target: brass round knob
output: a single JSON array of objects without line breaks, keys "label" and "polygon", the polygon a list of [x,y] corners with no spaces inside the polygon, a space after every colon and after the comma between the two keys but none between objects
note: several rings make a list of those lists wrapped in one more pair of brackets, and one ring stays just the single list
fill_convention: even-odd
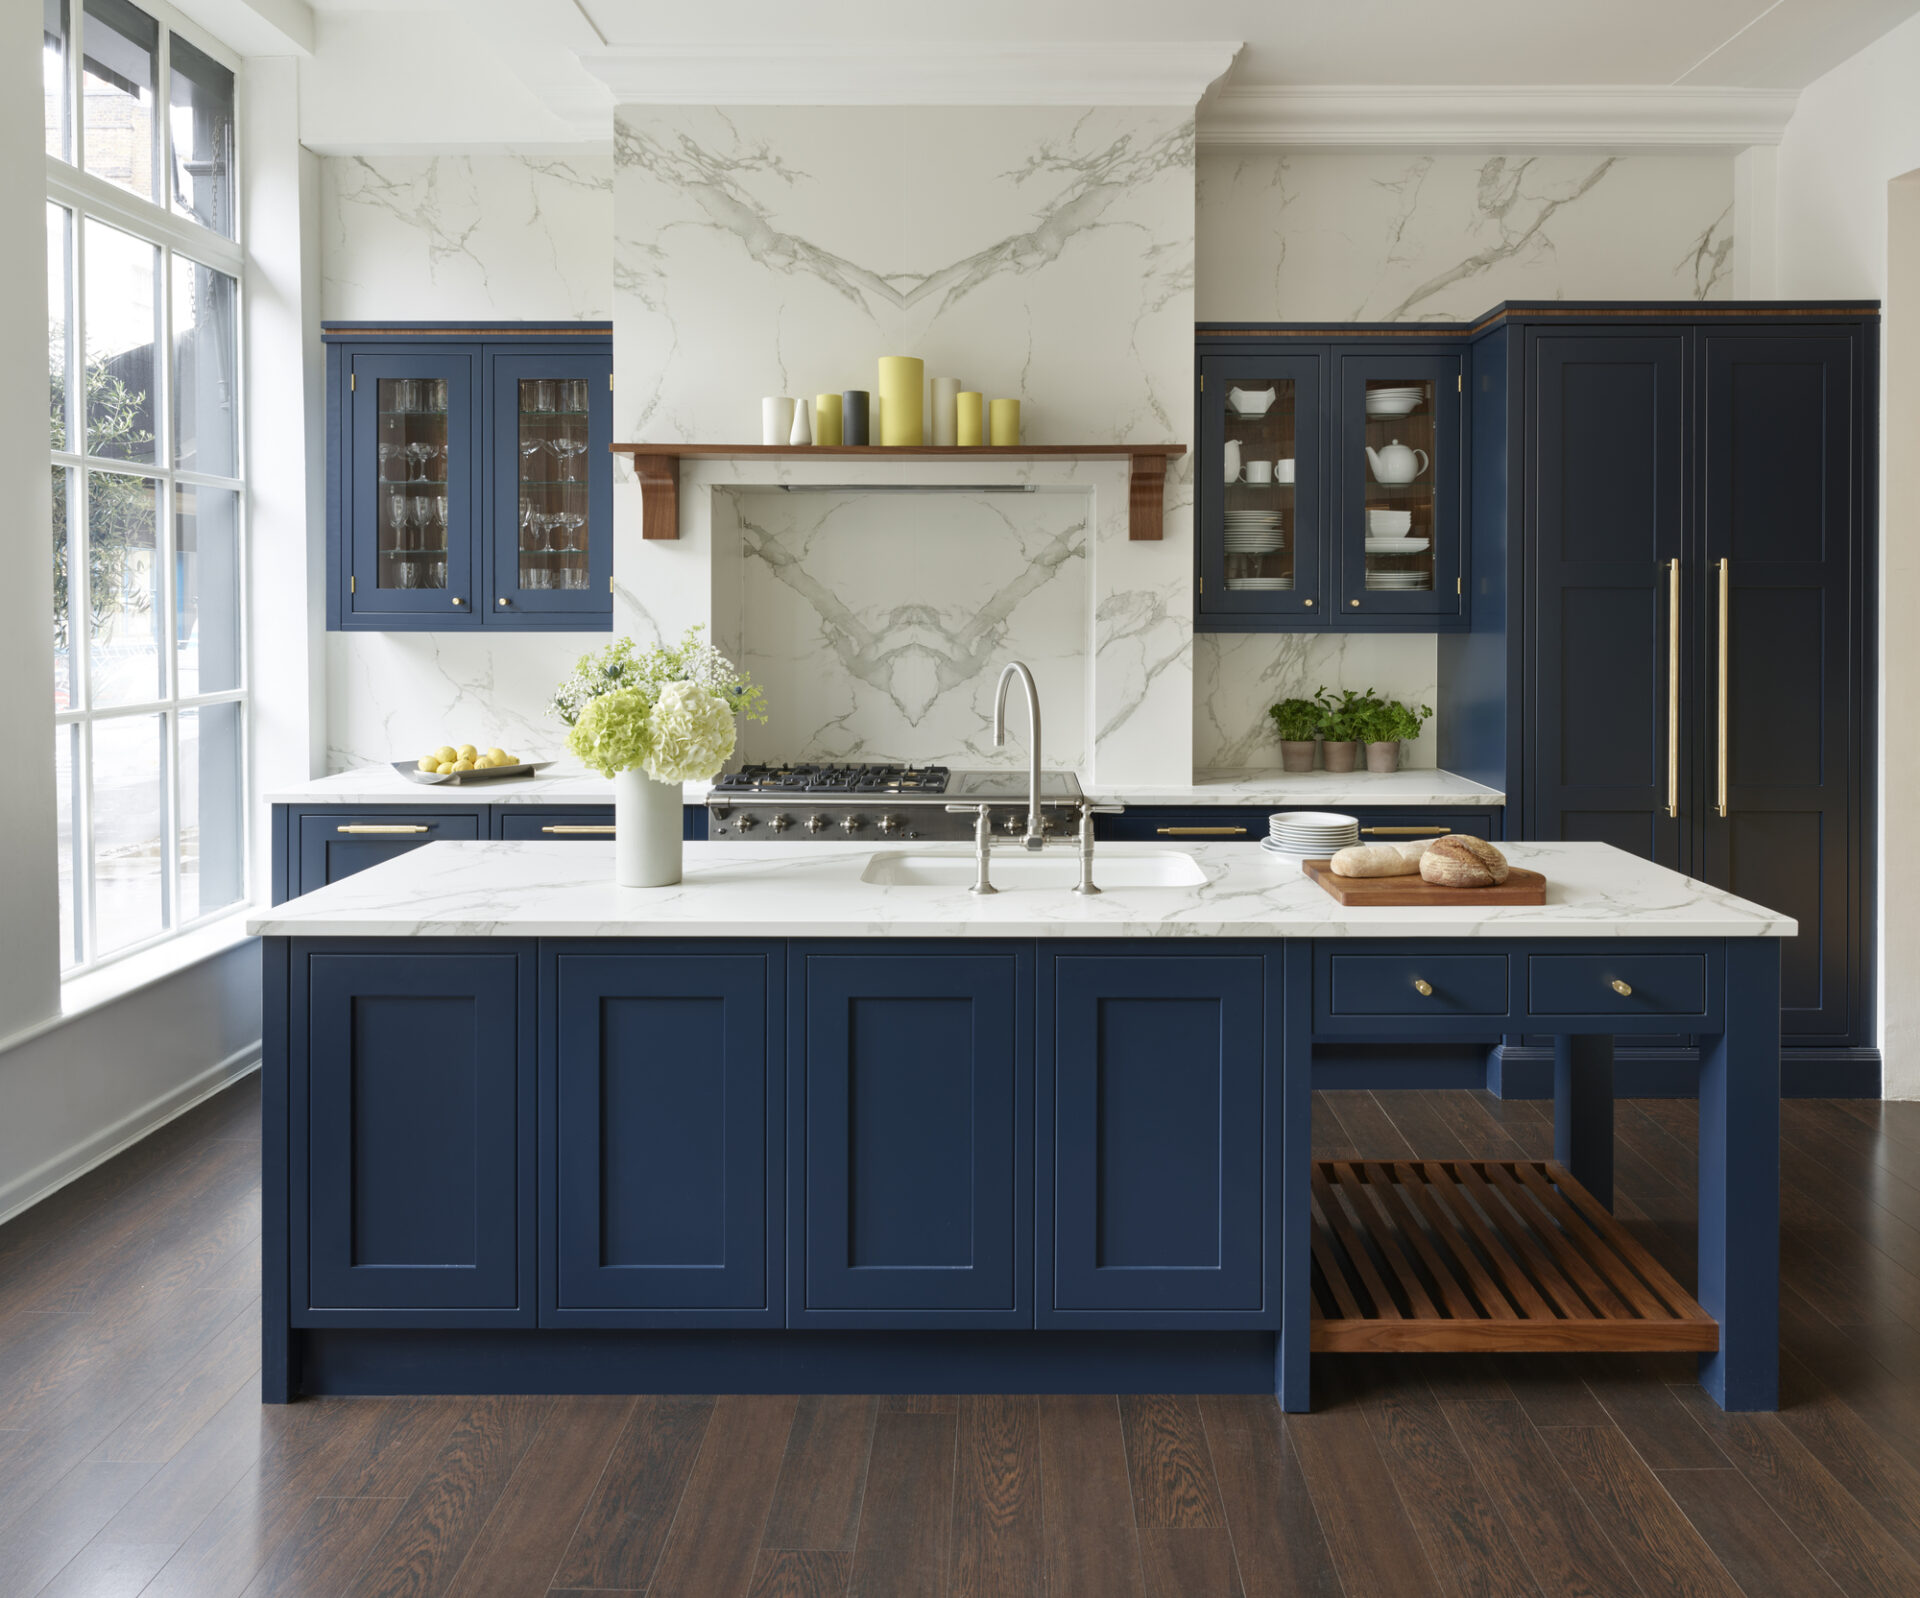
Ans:
[{"label": "brass round knob", "polygon": [[1360,602],[1357,598],[1349,602],[1353,608],[1359,608]]},{"label": "brass round knob", "polygon": [[461,598],[455,596],[450,602],[455,606],[459,606],[462,602]]},{"label": "brass round knob", "polygon": [[1313,606],[1314,602],[1310,597],[1304,601],[1305,607],[1310,608]]},{"label": "brass round knob", "polygon": [[1611,979],[1610,986],[1614,992],[1621,996],[1631,996],[1633,990],[1627,982],[1619,979]]},{"label": "brass round knob", "polygon": [[1431,996],[1434,990],[1429,982],[1423,979],[1415,978],[1413,984],[1416,991],[1423,997]]}]

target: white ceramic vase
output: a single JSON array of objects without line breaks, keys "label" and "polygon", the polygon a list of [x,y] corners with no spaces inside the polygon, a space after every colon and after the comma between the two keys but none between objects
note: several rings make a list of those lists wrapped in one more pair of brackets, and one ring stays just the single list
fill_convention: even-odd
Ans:
[{"label": "white ceramic vase", "polygon": [[614,880],[621,887],[657,887],[680,883],[682,876],[682,787],[655,781],[640,767],[618,771],[613,777],[615,834]]}]

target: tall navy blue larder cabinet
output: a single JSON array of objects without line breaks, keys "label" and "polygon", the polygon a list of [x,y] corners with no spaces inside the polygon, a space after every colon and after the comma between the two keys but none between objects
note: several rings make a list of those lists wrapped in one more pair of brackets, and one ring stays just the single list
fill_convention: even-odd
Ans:
[{"label": "tall navy blue larder cabinet", "polygon": [[1781,945],[1782,1029],[1787,1083],[1873,1091],[1878,1069],[1871,1019],[1871,733],[1874,715],[1873,558],[1877,314],[1873,305],[1563,306],[1505,306],[1482,323],[1469,358],[1472,569],[1478,577],[1472,634],[1440,639],[1440,764],[1504,788],[1511,837],[1602,840],[1794,915],[1801,932]]}]

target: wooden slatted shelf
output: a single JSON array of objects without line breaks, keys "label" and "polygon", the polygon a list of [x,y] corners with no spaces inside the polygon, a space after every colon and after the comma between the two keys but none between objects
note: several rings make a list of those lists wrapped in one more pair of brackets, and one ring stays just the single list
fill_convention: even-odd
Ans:
[{"label": "wooden slatted shelf", "polygon": [[1315,1161],[1311,1185],[1313,1320],[1309,1347],[1315,1352],[1711,1351],[1718,1347],[1718,1323],[1557,1162],[1449,1160],[1414,1162]]}]

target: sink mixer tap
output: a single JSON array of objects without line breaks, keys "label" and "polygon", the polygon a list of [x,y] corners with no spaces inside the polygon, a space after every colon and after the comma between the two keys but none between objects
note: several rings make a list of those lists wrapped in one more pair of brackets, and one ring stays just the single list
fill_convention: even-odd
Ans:
[{"label": "sink mixer tap", "polygon": [[1046,841],[1041,806],[1041,713],[1037,686],[1030,670],[1023,662],[1013,661],[1004,668],[996,689],[993,725],[994,747],[1003,747],[1006,739],[1005,714],[1009,683],[1017,677],[1022,684],[1029,716],[1029,803],[1026,830],[1021,842],[1028,851],[1040,850]]}]

